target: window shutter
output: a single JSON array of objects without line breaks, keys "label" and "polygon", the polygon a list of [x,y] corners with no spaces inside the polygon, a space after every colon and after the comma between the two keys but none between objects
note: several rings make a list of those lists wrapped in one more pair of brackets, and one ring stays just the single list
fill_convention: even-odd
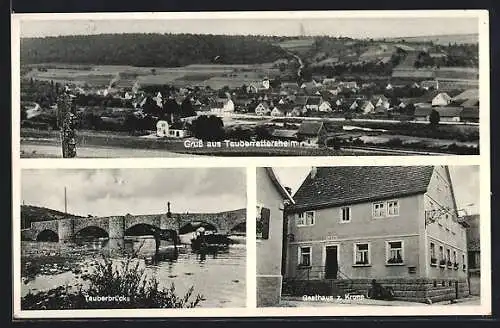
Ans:
[{"label": "window shutter", "polygon": [[270,209],[262,207],[264,208],[261,209],[261,213],[262,231],[262,239],[269,239],[269,233],[270,213]]}]

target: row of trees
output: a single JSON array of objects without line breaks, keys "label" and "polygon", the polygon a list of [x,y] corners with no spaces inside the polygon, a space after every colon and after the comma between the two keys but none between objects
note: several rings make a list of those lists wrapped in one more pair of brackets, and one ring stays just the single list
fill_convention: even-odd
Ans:
[{"label": "row of trees", "polygon": [[287,56],[283,49],[268,42],[263,42],[262,38],[249,36],[206,35],[190,34],[102,34],[100,35],[87,35],[34,38],[26,38],[21,40],[21,62],[28,64],[33,63],[56,62],[86,64],[146,66],[169,67],[183,66],[191,64],[207,64],[216,62],[222,64],[250,64],[274,61]]}]

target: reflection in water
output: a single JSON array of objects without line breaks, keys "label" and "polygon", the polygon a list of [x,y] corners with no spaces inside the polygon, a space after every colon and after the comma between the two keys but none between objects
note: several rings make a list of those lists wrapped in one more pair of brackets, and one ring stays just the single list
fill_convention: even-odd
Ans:
[{"label": "reflection in water", "polygon": [[[192,250],[190,246],[183,244],[173,247],[171,242],[163,241],[156,247],[155,239],[151,236],[128,238],[124,240],[109,239],[102,239],[90,241],[78,241],[72,244],[28,242],[22,242],[23,268],[32,268],[37,257],[42,265],[35,269],[23,269],[22,297],[30,291],[34,292],[71,284],[80,283],[81,275],[89,272],[93,269],[92,259],[99,258],[101,254],[113,258],[115,262],[120,262],[130,255],[140,259],[142,266],[148,276],[156,276],[162,287],[168,288],[174,282],[178,295],[182,295],[193,285],[195,289],[195,294],[202,294],[206,300],[200,303],[200,307],[244,307],[246,302],[246,289],[245,285],[246,267],[246,252],[244,243],[221,247],[213,246],[198,250]],[[57,270],[53,263],[48,263],[50,257],[59,258]],[[44,255],[49,250],[49,255]]]}]

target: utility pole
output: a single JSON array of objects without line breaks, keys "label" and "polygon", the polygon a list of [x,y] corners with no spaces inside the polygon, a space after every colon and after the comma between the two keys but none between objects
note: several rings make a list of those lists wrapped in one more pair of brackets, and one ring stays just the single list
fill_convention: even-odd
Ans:
[{"label": "utility pole", "polygon": [[65,212],[65,216],[67,216],[67,191],[65,186],[64,189],[64,204]]},{"label": "utility pole", "polygon": [[58,110],[57,123],[61,133],[61,138],[62,152],[63,158],[72,158],[76,157],[76,133],[75,135],[76,119],[75,106],[69,94],[65,92],[59,97],[57,106]]}]

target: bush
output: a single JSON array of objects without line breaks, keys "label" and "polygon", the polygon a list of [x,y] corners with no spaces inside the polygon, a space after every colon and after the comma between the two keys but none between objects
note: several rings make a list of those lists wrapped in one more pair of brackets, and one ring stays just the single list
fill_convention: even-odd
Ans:
[{"label": "bush", "polygon": [[[21,299],[22,308],[26,310],[33,309],[69,309],[116,308],[195,308],[203,299],[202,295],[197,295],[194,300],[190,300],[193,294],[194,287],[190,288],[183,297],[176,295],[174,283],[167,289],[159,289],[159,281],[155,278],[145,279],[145,269],[139,267],[140,262],[132,263],[132,256],[116,268],[110,259],[106,258],[95,263],[95,271],[81,277],[90,284],[88,288],[84,289],[80,286],[78,290],[69,286],[61,286],[46,292],[42,291],[35,294],[30,293]],[[118,301],[88,302],[85,297],[94,297],[113,296],[123,296],[124,298]]]}]

